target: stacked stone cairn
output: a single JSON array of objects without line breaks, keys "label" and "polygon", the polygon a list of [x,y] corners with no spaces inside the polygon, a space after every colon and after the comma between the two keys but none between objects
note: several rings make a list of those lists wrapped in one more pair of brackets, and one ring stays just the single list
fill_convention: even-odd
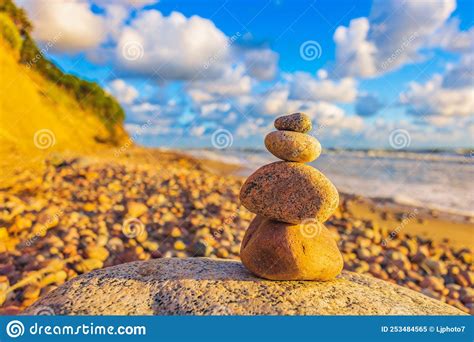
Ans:
[{"label": "stacked stone cairn", "polygon": [[311,166],[305,164],[318,158],[321,152],[321,146],[317,139],[307,134],[312,128],[311,119],[304,113],[295,113],[277,118],[274,123],[277,130],[268,134],[265,139],[265,145],[269,152],[283,160],[263,166],[248,177],[241,189],[240,196],[241,203],[256,216],[247,230],[241,245],[240,255],[242,262],[249,271],[260,277],[273,280],[329,280],[334,278],[342,271],[343,265],[342,256],[332,235],[323,224],[334,212],[338,208],[339,197],[335,186],[319,171]]}]

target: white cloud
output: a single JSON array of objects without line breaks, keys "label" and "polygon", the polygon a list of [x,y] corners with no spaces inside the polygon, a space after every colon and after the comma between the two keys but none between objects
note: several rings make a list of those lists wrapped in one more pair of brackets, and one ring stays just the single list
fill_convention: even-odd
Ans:
[{"label": "white cloud", "polygon": [[271,122],[267,123],[261,118],[253,120],[248,120],[242,123],[237,127],[236,134],[238,137],[247,138],[253,136],[262,136],[262,137],[272,130],[273,126]]},{"label": "white cloud", "polygon": [[[268,119],[274,116],[287,114],[295,112],[304,112],[312,118],[314,128],[324,128],[324,134],[328,136],[334,136],[339,135],[345,132],[356,133],[360,132],[364,126],[364,121],[361,117],[354,115],[347,115],[343,109],[327,101],[317,100],[309,100],[293,99],[289,97],[289,89],[285,84],[274,88],[263,94],[255,94],[252,98],[252,102],[248,99],[244,103],[245,110],[249,107],[253,108],[253,112],[258,115],[268,115]],[[260,118],[261,121],[244,122],[237,131],[240,135],[245,137],[260,134],[268,133],[272,128],[272,120],[269,121],[269,126],[265,123],[269,120]]]},{"label": "white cloud", "polygon": [[296,111],[302,111],[311,116],[316,126],[319,126],[323,132],[332,136],[341,134],[345,131],[356,133],[361,131],[364,127],[364,120],[358,116],[348,116],[342,108],[328,102],[322,101],[316,102],[308,102],[300,104]]},{"label": "white cloud", "polygon": [[210,117],[216,114],[219,114],[226,113],[231,109],[231,105],[229,103],[223,102],[212,102],[214,103],[209,103],[203,104],[200,108],[201,113],[202,117]]},{"label": "white cloud", "polygon": [[227,125],[236,123],[238,116],[236,112],[232,111],[225,116],[222,122]]},{"label": "white cloud", "polygon": [[244,59],[247,71],[251,76],[259,80],[264,80],[266,81],[274,79],[277,73],[278,69],[278,63],[279,55],[273,51],[269,49],[252,49],[244,52]]},{"label": "white cloud", "polygon": [[425,122],[436,126],[447,125],[454,120],[446,118],[455,118],[458,122],[461,117],[472,117],[474,114],[474,93],[472,75],[474,68],[474,54],[463,55],[463,57],[457,65],[449,65],[444,75],[434,75],[430,80],[423,84],[413,82],[409,84],[409,89],[400,95],[400,102],[406,105],[408,113],[423,117]]},{"label": "white cloud", "polygon": [[437,115],[435,116],[430,116],[424,117],[420,124],[427,124],[425,123],[439,127],[445,127],[452,126],[457,118],[447,116]]},{"label": "white cloud", "polygon": [[450,88],[456,88],[473,87],[474,83],[474,54],[467,54],[462,57],[461,62],[457,65],[448,65],[448,69],[446,73],[443,78],[443,87]]},{"label": "white cloud", "polygon": [[474,92],[471,87],[457,88],[449,88],[443,87],[443,77],[440,75],[436,75],[423,85],[415,82],[410,83],[408,90],[400,95],[400,102],[408,106],[408,112],[415,115],[430,116],[467,116],[474,115]]},{"label": "white cloud", "polygon": [[209,102],[214,100],[214,96],[209,93],[209,92],[202,90],[198,88],[190,88],[192,89],[188,89],[188,94],[194,102],[199,104],[200,103]]},{"label": "white cloud", "polygon": [[203,136],[206,131],[206,127],[203,125],[196,125],[198,126],[193,126],[190,130],[190,134],[193,136],[199,137]]},{"label": "white cloud", "polygon": [[[254,102],[250,95],[252,88],[252,78],[245,73],[244,65],[240,65],[233,68],[226,69],[222,76],[215,80],[206,80],[194,81],[189,84],[186,89],[189,96],[193,102],[195,109],[204,117],[221,118],[225,117],[232,108],[245,112],[249,104]],[[246,97],[250,101],[243,105]]]},{"label": "white cloud", "polygon": [[107,89],[119,102],[127,105],[133,103],[136,98],[137,98],[139,94],[137,90],[132,86],[128,85],[124,80],[120,79],[116,79],[108,83]]},{"label": "white cloud", "polygon": [[243,65],[238,65],[235,67],[230,67],[225,69],[220,77],[214,80],[206,80],[194,81],[189,85],[189,89],[195,92],[190,95],[200,99],[207,97],[202,93],[205,92],[214,96],[225,97],[249,94],[252,87],[252,78],[245,73],[245,69]]},{"label": "white cloud", "polygon": [[161,106],[147,102],[142,103],[128,106],[127,111],[126,122],[131,124],[132,123],[142,124],[150,121],[155,124],[160,124],[163,120],[168,122],[173,117],[165,117],[165,110]]},{"label": "white cloud", "polygon": [[221,75],[229,57],[229,45],[226,36],[210,20],[195,16],[188,18],[177,12],[173,12],[167,17],[155,10],[147,10],[139,13],[129,26],[124,27],[120,33],[115,51],[115,57],[120,68],[131,74],[145,76],[158,75],[165,80],[211,78],[215,78]]},{"label": "white cloud", "polygon": [[459,27],[460,21],[458,18],[453,18],[449,20],[442,26],[432,35],[428,38],[428,45],[435,47],[440,47],[446,50],[456,52],[471,52],[474,45],[474,28],[472,27],[466,31],[461,31]]},{"label": "white cloud", "polygon": [[372,77],[396,69],[407,63],[416,61],[420,59],[419,50],[430,45],[430,39],[446,22],[456,7],[455,0],[425,1],[403,1],[393,0],[385,1],[377,0],[373,3],[370,18],[359,18],[351,20],[349,27],[340,26],[335,30],[334,39],[336,46],[336,66],[334,72],[335,76],[349,76]]},{"label": "white cloud", "polygon": [[[374,146],[390,148],[390,142],[389,138],[392,132],[401,129],[407,131],[410,138],[410,148],[437,147],[443,146],[450,147],[469,146],[473,142],[474,124],[472,118],[466,117],[459,118],[447,117],[425,117],[422,121],[415,123],[404,120],[388,120],[384,118],[379,118],[373,122],[366,124],[361,137],[358,139],[364,141],[366,146]],[[434,126],[427,126],[427,122]]]},{"label": "white cloud", "polygon": [[156,112],[161,110],[161,106],[160,105],[147,102],[143,102],[143,103],[138,104],[131,107],[132,112],[136,113],[151,112]]},{"label": "white cloud", "polygon": [[327,70],[323,69],[319,69],[317,72],[317,76],[318,78],[324,80],[322,79],[327,79],[328,75],[328,74]]},{"label": "white cloud", "polygon": [[[161,81],[190,80],[214,80],[219,83],[207,86],[212,93],[229,96],[240,95],[249,91],[252,79],[263,80],[272,80],[278,72],[278,54],[268,48],[246,48],[238,47],[235,41],[241,37],[239,32],[228,38],[212,21],[195,15],[188,18],[176,11],[165,17],[159,10],[142,8],[158,1],[150,0],[97,0],[46,1],[24,0],[20,2],[26,7],[35,27],[34,34],[39,41],[55,41],[54,48],[60,51],[85,52],[89,60],[100,64],[107,63],[112,64],[121,77],[137,76],[157,79]],[[96,14],[92,9],[92,3],[103,10]]]},{"label": "white cloud", "polygon": [[112,3],[107,3],[105,7],[105,11],[104,22],[107,27],[108,33],[111,37],[113,41],[117,40],[122,28],[125,21],[130,15],[130,11],[128,7],[120,4]]},{"label": "white cloud", "polygon": [[245,114],[254,107],[257,102],[257,97],[259,96],[247,94],[249,95],[244,95],[238,96],[233,99],[233,105],[238,112],[241,113]]},{"label": "white cloud", "polygon": [[260,114],[267,115],[281,115],[285,114],[288,110],[288,105],[289,91],[287,87],[277,87],[270,91],[261,95],[258,101],[257,106],[257,110]]},{"label": "white cloud", "polygon": [[348,28],[341,26],[337,28],[334,34],[334,40],[336,44],[336,67],[334,71],[336,76],[343,75],[357,76],[366,77],[375,74],[375,58],[376,48],[374,43],[367,41],[367,37],[369,29],[369,21],[365,18],[358,18],[351,21]]},{"label": "white cloud", "polygon": [[427,38],[440,27],[442,26],[456,8],[456,0],[422,1],[402,1],[394,0],[386,1],[378,0],[374,2],[370,19],[371,24],[370,39],[376,43],[378,56],[382,58],[388,58],[398,48],[403,45],[407,38],[413,35],[416,36],[412,43],[407,46],[404,53],[400,57],[398,63],[403,63],[405,57],[413,56],[421,45],[426,42]]},{"label": "white cloud", "polygon": [[307,73],[301,72],[287,75],[287,79],[290,85],[290,98],[302,100],[317,101],[325,101],[346,103],[350,103],[354,101],[357,94],[356,83],[354,79],[350,78],[344,78],[339,80],[323,79],[318,79]]},{"label": "white cloud", "polygon": [[20,3],[26,10],[33,23],[34,28],[33,33],[34,38],[42,42],[48,42],[55,41],[53,48],[60,51],[75,52],[96,47],[102,42],[106,35],[106,28],[102,17],[93,13],[88,2],[78,0],[60,1],[41,1],[27,0]]},{"label": "white cloud", "polygon": [[120,5],[126,7],[131,7],[140,8],[149,5],[154,4],[159,2],[159,0],[93,0],[91,1],[99,6],[116,5]]},{"label": "white cloud", "polygon": [[[344,79],[339,81],[327,80],[318,80],[305,73],[292,74],[285,75],[287,83],[279,84],[265,93],[257,94],[243,103],[245,111],[250,107],[255,114],[273,116],[282,115],[294,112],[305,112],[312,117],[316,124],[325,126],[331,134],[338,134],[343,131],[359,131],[363,125],[363,119],[357,116],[347,116],[344,110],[331,102],[349,102],[354,101],[357,93],[355,87],[355,82],[351,79]],[[298,87],[294,86],[297,82]]]}]

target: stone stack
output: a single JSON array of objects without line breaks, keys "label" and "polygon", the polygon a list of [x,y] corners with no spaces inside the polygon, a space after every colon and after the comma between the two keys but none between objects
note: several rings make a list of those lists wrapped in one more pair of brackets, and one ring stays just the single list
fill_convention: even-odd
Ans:
[{"label": "stone stack", "polygon": [[315,160],[321,154],[321,145],[315,138],[307,134],[312,127],[310,118],[302,112],[276,118],[274,125],[277,130],[268,134],[265,139],[265,146],[274,155],[283,160],[263,166],[248,177],[241,189],[240,196],[241,203],[249,210],[257,215],[251,223],[245,235],[241,246],[240,257],[246,268],[259,277],[274,280],[329,280],[337,276],[343,268],[343,259],[335,241],[323,224],[335,211],[339,203],[338,193],[334,185],[319,171],[305,163]]}]

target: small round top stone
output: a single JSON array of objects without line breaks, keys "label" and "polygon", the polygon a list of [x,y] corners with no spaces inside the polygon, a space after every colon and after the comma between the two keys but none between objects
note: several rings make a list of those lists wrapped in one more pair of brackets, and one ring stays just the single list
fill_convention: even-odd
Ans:
[{"label": "small round top stone", "polygon": [[307,114],[298,112],[299,113],[295,113],[279,117],[275,120],[274,125],[276,129],[281,130],[293,131],[302,133],[306,133],[312,129],[311,119]]}]

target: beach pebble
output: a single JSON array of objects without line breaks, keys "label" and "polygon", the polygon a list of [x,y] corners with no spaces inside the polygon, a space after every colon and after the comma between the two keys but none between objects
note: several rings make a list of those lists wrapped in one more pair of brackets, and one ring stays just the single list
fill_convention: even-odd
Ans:
[{"label": "beach pebble", "polygon": [[170,234],[173,238],[177,238],[182,236],[181,230],[177,227],[174,227],[171,232]]},{"label": "beach pebble", "polygon": [[211,249],[205,241],[201,240],[199,240],[192,245],[191,250],[193,254],[193,256],[200,257],[206,257],[210,255]]},{"label": "beach pebble", "polygon": [[360,261],[358,266],[355,269],[356,272],[359,273],[367,273],[369,270],[369,264],[365,261]]},{"label": "beach pebble", "polygon": [[405,246],[408,250],[410,255],[412,255],[416,254],[418,246],[416,239],[407,239],[409,238],[405,239],[401,242],[403,246]]},{"label": "beach pebble", "polygon": [[297,224],[302,222],[306,219],[316,219],[320,222],[326,221],[337,208],[339,200],[338,192],[333,184],[320,172],[314,168],[305,164],[290,162],[275,162],[262,167],[249,176],[242,187],[240,193],[240,198],[242,205],[252,212],[274,220]]},{"label": "beach pebble", "polygon": [[41,288],[37,285],[30,285],[26,287],[23,293],[23,297],[29,299],[36,299],[40,296]]},{"label": "beach pebble", "polygon": [[412,270],[407,270],[407,276],[411,279],[415,281],[419,282],[423,281],[423,276],[419,273]]},{"label": "beach pebble", "polygon": [[132,217],[133,218],[137,218],[144,214],[148,211],[148,207],[144,204],[139,202],[129,202],[127,205],[128,216]]},{"label": "beach pebble", "polygon": [[434,290],[439,291],[443,290],[444,286],[444,282],[443,279],[435,276],[426,276],[420,284],[421,287],[424,288],[429,288]]},{"label": "beach pebble", "polygon": [[426,259],[429,257],[429,251],[425,251],[425,249],[422,249],[423,246],[421,246],[418,250],[418,252],[412,257],[413,261],[417,263],[421,263]]},{"label": "beach pebble", "polygon": [[469,283],[467,279],[461,274],[458,274],[454,276],[455,282],[460,285],[460,286],[465,287],[469,286]]},{"label": "beach pebble", "polygon": [[156,252],[158,250],[159,246],[160,245],[156,242],[152,241],[144,241],[142,244],[143,248],[151,252]]},{"label": "beach pebble", "polygon": [[115,252],[119,252],[123,251],[124,247],[124,243],[123,242],[120,238],[116,237],[113,238],[112,238],[108,241],[107,245],[109,248],[111,250]]},{"label": "beach pebble", "polygon": [[474,303],[474,290],[473,288],[465,287],[466,288],[462,288],[460,291],[461,300],[465,303],[469,303],[470,304]]},{"label": "beach pebble", "polygon": [[[468,312],[472,317],[474,314],[474,304],[470,303],[472,304],[466,304],[466,308],[470,311],[465,311]],[[459,307],[459,306],[457,307],[463,310],[465,308],[463,307]]]},{"label": "beach pebble", "polygon": [[450,265],[448,268],[448,272],[449,276],[454,277],[455,275],[460,274],[461,270],[459,266],[455,265]]},{"label": "beach pebble", "polygon": [[219,248],[216,253],[217,257],[222,258],[227,258],[229,255],[229,251],[228,253],[227,249],[223,248]]},{"label": "beach pebble", "polygon": [[321,153],[321,146],[317,139],[309,135],[301,133],[288,131],[275,131],[268,134],[265,138],[265,145],[268,151],[278,158],[287,161],[291,161],[305,163],[313,161],[318,158]]},{"label": "beach pebble", "polygon": [[186,246],[184,242],[180,240],[177,240],[174,244],[174,249],[180,251],[185,250],[186,248]]},{"label": "beach pebble", "polygon": [[460,255],[461,260],[465,263],[468,264],[472,264],[473,262],[473,253],[469,251],[463,251]]},{"label": "beach pebble", "polygon": [[460,295],[458,290],[452,288],[448,288],[449,293],[448,294],[449,297],[453,299],[459,299]]},{"label": "beach pebble", "polygon": [[369,250],[365,248],[358,248],[357,251],[357,255],[360,259],[365,260],[369,259],[371,256],[371,254]]},{"label": "beach pebble", "polygon": [[438,260],[429,259],[425,261],[425,263],[434,273],[434,274],[438,275],[438,276],[447,274],[448,271],[447,270],[446,266],[442,261]]},{"label": "beach pebble", "polygon": [[422,293],[429,297],[436,299],[441,299],[441,295],[438,293],[428,288],[424,288],[421,290],[421,294]]},{"label": "beach pebble", "polygon": [[135,236],[136,241],[141,243],[145,242],[148,238],[148,233],[146,229],[142,229],[144,230],[140,230],[136,237]]},{"label": "beach pebble", "polygon": [[327,229],[315,220],[312,226],[294,225],[282,222],[273,221],[257,215],[250,225],[243,240],[240,253],[241,261],[251,272],[260,277],[273,280],[329,280],[335,278],[343,269],[343,258],[337,247],[336,243]]},{"label": "beach pebble", "polygon": [[375,276],[377,276],[382,270],[382,266],[381,268],[380,264],[371,263],[370,265],[369,263],[369,272]]},{"label": "beach pebble", "polygon": [[22,308],[19,308],[21,307],[10,305],[12,306],[6,306],[0,309],[1,310],[0,313],[2,315],[11,315],[9,316],[17,315],[22,312]]},{"label": "beach pebble", "polygon": [[465,278],[467,281],[470,287],[474,285],[474,272],[466,270],[461,273]]},{"label": "beach pebble", "polygon": [[83,207],[83,210],[87,212],[94,212],[97,208],[96,204],[92,203],[85,203]]},{"label": "beach pebble", "polygon": [[303,113],[296,113],[288,115],[282,116],[277,118],[274,123],[275,128],[279,130],[289,131],[293,131],[303,133],[309,132],[312,128],[311,120],[309,116]]},{"label": "beach pebble", "polygon": [[97,259],[85,259],[78,263],[76,266],[77,271],[84,273],[97,269],[102,268],[103,266],[103,262]]},{"label": "beach pebble", "polygon": [[97,259],[101,261],[105,261],[109,256],[109,251],[104,247],[96,246],[92,246],[88,248],[87,247],[86,253],[88,258],[95,259]]}]

